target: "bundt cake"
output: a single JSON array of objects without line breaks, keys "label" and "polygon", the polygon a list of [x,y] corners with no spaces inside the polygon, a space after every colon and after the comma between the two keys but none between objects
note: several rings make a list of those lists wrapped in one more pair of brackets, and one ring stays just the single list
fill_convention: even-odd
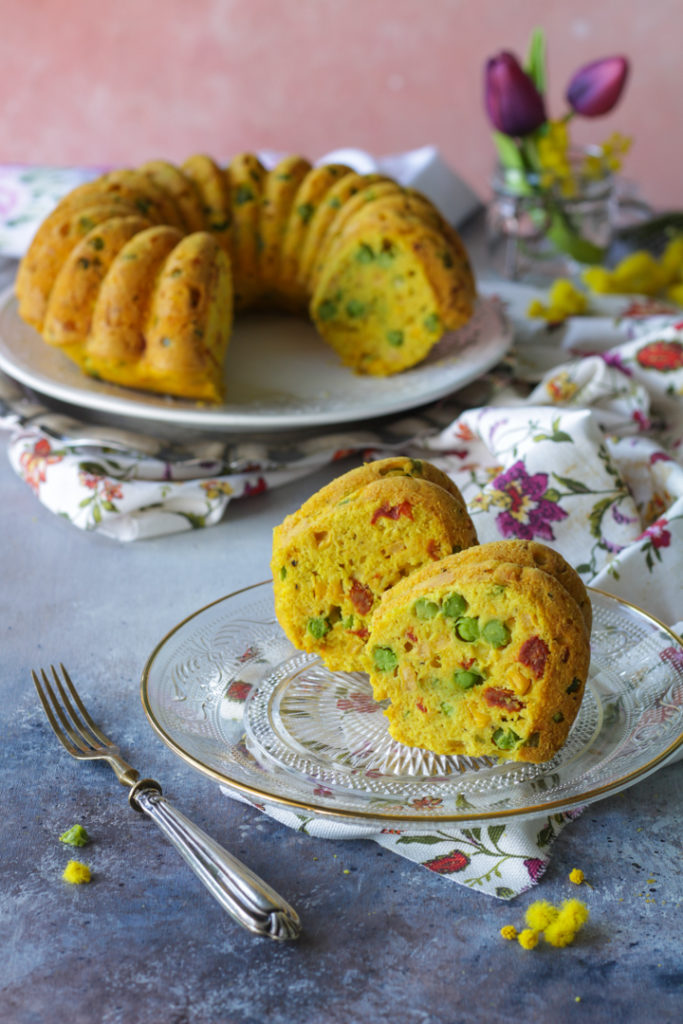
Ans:
[{"label": "bundt cake", "polygon": [[403,578],[382,596],[372,615],[365,656],[375,699],[391,701],[385,712],[393,739],[441,754],[492,756],[513,761],[544,762],[563,746],[582,700],[590,659],[590,603],[580,580],[562,558],[539,544],[524,547],[513,542],[498,542],[464,550]]},{"label": "bundt cake", "polygon": [[284,631],[297,649],[317,653],[331,670],[365,671],[364,650],[374,609],[384,592],[420,567],[477,542],[476,533],[461,497],[451,483],[448,490],[429,478],[424,468],[413,475],[400,472],[382,475],[379,463],[373,463],[341,478],[318,493],[274,531],[272,563],[276,615]]},{"label": "bundt cake", "polygon": [[20,316],[82,367],[85,372],[122,385],[189,398],[219,401],[223,393],[223,366],[232,329],[233,311],[262,307],[309,313],[323,339],[357,372],[378,375],[395,373],[422,360],[444,332],[461,327],[472,315],[476,287],[461,239],[426,198],[379,175],[359,175],[339,163],[314,168],[303,157],[288,157],[268,172],[253,153],[235,157],[225,169],[205,154],[192,156],[179,167],[162,160],[151,160],[135,170],[113,171],[70,192],[40,226],[19,268],[16,285]]}]

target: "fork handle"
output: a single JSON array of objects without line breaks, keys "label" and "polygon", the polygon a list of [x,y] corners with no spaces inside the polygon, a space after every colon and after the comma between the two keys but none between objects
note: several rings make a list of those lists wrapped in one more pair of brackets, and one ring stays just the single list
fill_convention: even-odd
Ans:
[{"label": "fork handle", "polygon": [[178,810],[163,796],[159,784],[152,779],[142,779],[129,792],[129,800],[134,809],[144,812],[155,822],[215,898],[231,917],[252,933],[277,940],[297,939],[301,930],[300,920],[295,910],[260,878]]}]

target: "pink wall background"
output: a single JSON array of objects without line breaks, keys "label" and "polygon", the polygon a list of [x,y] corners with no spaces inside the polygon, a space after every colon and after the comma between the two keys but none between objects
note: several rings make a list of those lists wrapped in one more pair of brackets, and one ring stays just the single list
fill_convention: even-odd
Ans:
[{"label": "pink wall background", "polygon": [[156,156],[177,160],[202,150],[223,161],[241,150],[273,149],[316,157],[341,146],[358,146],[379,155],[432,143],[483,197],[493,154],[482,103],[482,70],[486,57],[505,47],[523,56],[532,26],[543,25],[549,37],[551,112],[561,113],[563,89],[576,66],[601,56],[622,52],[632,60],[632,75],[623,101],[610,116],[579,125],[577,141],[599,141],[614,129],[633,136],[634,145],[624,170],[649,200],[662,207],[682,207],[683,132],[681,123],[683,2],[679,0],[311,0],[115,0],[107,5],[92,0],[0,0],[0,59],[2,100],[0,163],[133,164]]}]

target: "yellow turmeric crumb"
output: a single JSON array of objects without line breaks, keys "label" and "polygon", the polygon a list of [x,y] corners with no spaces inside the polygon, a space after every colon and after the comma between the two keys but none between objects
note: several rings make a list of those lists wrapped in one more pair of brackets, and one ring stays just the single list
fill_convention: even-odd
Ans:
[{"label": "yellow turmeric crumb", "polygon": [[532,928],[540,932],[544,931],[557,917],[559,912],[557,908],[547,901],[543,900],[539,900],[529,905],[526,912],[525,917],[526,923]]},{"label": "yellow turmeric crumb", "polygon": [[520,945],[525,949],[531,950],[537,946],[539,939],[539,932],[530,928],[520,932],[517,938]]},{"label": "yellow turmeric crumb", "polygon": [[86,865],[80,862],[71,859],[67,864],[62,876],[64,880],[70,883],[75,884],[89,883],[91,880],[91,875],[90,868]]},{"label": "yellow turmeric crumb", "polygon": [[517,936],[517,931],[514,925],[506,925],[499,931],[502,937],[507,940],[514,940]]},{"label": "yellow turmeric crumb", "polygon": [[578,868],[573,868],[569,875],[569,880],[573,883],[579,885],[584,881],[585,877],[584,872]]},{"label": "yellow turmeric crumb", "polygon": [[585,904],[576,899],[571,899],[563,903],[556,918],[546,927],[544,935],[547,942],[556,947],[563,947],[571,944],[579,931],[588,918],[589,912]]}]

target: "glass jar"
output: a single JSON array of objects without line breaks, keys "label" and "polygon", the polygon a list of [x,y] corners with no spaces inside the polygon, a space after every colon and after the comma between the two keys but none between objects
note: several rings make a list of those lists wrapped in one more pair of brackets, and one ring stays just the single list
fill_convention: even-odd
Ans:
[{"label": "glass jar", "polygon": [[496,166],[491,180],[492,198],[487,210],[487,237],[490,255],[503,274],[510,279],[565,276],[574,273],[583,266],[602,262],[610,242],[617,206],[615,178],[603,159],[600,147],[573,150],[561,174],[554,177],[538,172],[528,172],[519,167]]}]

